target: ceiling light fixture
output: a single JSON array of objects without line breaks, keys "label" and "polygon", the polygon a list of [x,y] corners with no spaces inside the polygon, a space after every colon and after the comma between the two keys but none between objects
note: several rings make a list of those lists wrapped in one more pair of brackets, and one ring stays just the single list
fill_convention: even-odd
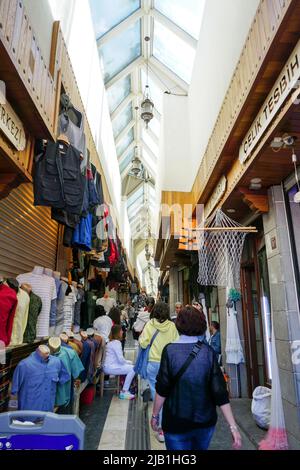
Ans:
[{"label": "ceiling light fixture", "polygon": [[262,187],[262,180],[259,178],[254,178],[250,180],[250,184],[249,188],[252,190],[260,190]]},{"label": "ceiling light fixture", "polygon": [[281,150],[282,149],[288,148],[293,146],[297,137],[289,135],[289,134],[286,133],[282,135],[284,136],[279,137],[281,136],[274,137],[274,138],[270,144],[271,147],[274,152],[277,152]]},{"label": "ceiling light fixture", "polygon": [[138,148],[136,145],[135,149],[135,153],[134,157],[132,161],[132,166],[130,172],[132,174],[136,177],[138,177],[140,174],[142,170],[142,166],[141,161],[138,156]]},{"label": "ceiling light fixture", "polygon": [[[151,120],[152,120],[154,116],[153,112],[154,108],[154,104],[151,99],[149,83],[149,55],[147,52],[147,79],[144,93],[143,100],[141,104],[141,111],[142,109],[141,117],[143,121],[144,121],[146,125],[146,129],[148,129],[148,125]],[[150,36],[147,36],[144,38],[146,42],[147,48],[149,47],[148,44],[150,40]]]}]

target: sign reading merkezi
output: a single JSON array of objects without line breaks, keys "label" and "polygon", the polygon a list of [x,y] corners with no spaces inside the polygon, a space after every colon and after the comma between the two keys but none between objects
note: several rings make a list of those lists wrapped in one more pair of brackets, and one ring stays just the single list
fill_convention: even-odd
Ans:
[{"label": "sign reading merkezi", "polygon": [[23,151],[26,146],[26,141],[25,132],[22,123],[11,107],[6,100],[6,104],[0,104],[0,129],[18,151]]},{"label": "sign reading merkezi", "polygon": [[285,66],[272,90],[263,105],[258,115],[246,136],[240,148],[239,154],[239,158],[242,163],[246,162],[265,131],[291,91],[297,87],[297,83],[300,77],[300,41],[299,41]]}]

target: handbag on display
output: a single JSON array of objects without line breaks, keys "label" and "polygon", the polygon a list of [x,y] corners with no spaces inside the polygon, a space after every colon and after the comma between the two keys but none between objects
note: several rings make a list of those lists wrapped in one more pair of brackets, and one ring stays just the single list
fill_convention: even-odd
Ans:
[{"label": "handbag on display", "polygon": [[160,331],[156,330],[149,344],[146,348],[143,348],[139,347],[139,349],[137,359],[134,368],[135,373],[139,375],[140,375],[141,378],[146,379],[147,377],[147,367],[149,359],[149,355],[150,349],[156,337],[159,332]]}]

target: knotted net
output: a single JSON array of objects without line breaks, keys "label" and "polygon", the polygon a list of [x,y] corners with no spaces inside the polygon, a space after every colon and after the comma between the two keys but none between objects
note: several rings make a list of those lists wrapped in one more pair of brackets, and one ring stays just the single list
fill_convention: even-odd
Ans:
[{"label": "knotted net", "polygon": [[227,287],[240,289],[240,267],[243,248],[244,243],[247,232],[243,226],[230,218],[219,208],[213,216],[208,219],[203,228],[199,227],[197,230],[197,236],[199,260],[199,270],[198,283],[204,286],[209,285]]}]

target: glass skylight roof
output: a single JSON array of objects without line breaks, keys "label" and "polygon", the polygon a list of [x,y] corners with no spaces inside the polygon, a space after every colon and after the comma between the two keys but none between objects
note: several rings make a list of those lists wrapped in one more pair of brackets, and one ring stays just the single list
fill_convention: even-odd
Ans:
[{"label": "glass skylight roof", "polygon": [[126,77],[118,81],[107,90],[107,94],[108,98],[110,113],[112,114],[117,108],[131,92],[131,75],[127,75]]},{"label": "glass skylight roof", "polygon": [[113,121],[113,133],[115,138],[120,134],[133,119],[132,103],[130,102],[127,106]]},{"label": "glass skylight roof", "polygon": [[134,149],[133,149],[129,152],[128,153],[120,164],[119,166],[120,168],[120,172],[123,173],[123,172],[128,166],[132,160],[134,156]]},{"label": "glass skylight roof", "polygon": [[103,44],[99,46],[104,72],[104,79],[105,84],[141,55],[141,23],[140,20],[131,25],[124,31],[120,32],[119,34]]},{"label": "glass skylight roof", "polygon": [[153,55],[172,71],[187,83],[190,83],[194,61],[195,55],[195,49],[170,30],[155,20],[154,32]]},{"label": "glass skylight roof", "polygon": [[155,8],[188,33],[198,40],[205,0],[155,0]]},{"label": "glass skylight roof", "polygon": [[93,18],[95,31],[97,39],[101,37],[129,16],[138,9],[140,8],[140,0],[90,0],[90,5],[93,12]]},{"label": "glass skylight roof", "polygon": [[133,142],[134,138],[134,134],[133,129],[131,129],[126,136],[125,136],[117,147],[117,155],[119,159],[129,145]]}]

